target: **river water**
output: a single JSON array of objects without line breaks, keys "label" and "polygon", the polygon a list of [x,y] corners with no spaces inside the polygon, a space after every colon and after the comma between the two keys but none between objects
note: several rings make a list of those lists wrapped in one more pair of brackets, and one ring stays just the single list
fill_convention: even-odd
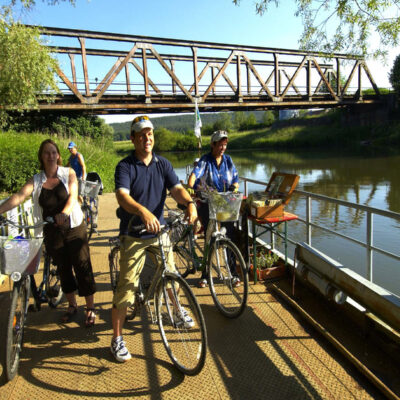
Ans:
[{"label": "river water", "polygon": [[[341,152],[341,154],[323,153],[319,151],[295,152],[273,151],[274,152],[257,151],[227,152],[232,156],[240,176],[267,182],[274,171],[299,174],[300,179],[297,189],[325,195],[331,197],[400,213],[400,176],[398,172],[400,163],[400,155],[374,155],[366,148],[357,154]],[[366,216],[364,212],[357,212],[342,206],[313,201],[312,206],[312,220],[340,233],[365,242],[366,238]],[[313,227],[312,236],[312,245],[329,256],[367,278],[366,259],[366,250],[361,246]],[[373,252],[373,282],[400,296],[400,262],[390,257]],[[399,255],[400,231],[400,221],[375,215],[373,222],[373,245]],[[192,163],[197,154],[169,154],[165,155],[172,161],[180,179],[186,179],[185,165]],[[288,223],[288,235],[296,241],[306,241],[306,232],[304,224],[298,221],[292,221]],[[305,199],[294,195],[286,210],[305,219]],[[262,185],[248,184],[248,191],[263,190]],[[289,246],[289,257],[293,258],[294,246]]]}]

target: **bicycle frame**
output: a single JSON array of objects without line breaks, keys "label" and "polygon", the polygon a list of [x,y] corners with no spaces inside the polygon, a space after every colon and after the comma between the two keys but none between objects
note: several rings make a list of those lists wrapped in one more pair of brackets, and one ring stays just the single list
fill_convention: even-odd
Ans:
[{"label": "bicycle frame", "polygon": [[[213,224],[211,228],[213,230],[210,242],[205,241],[204,247],[204,251],[197,245],[194,239],[194,229],[192,225],[187,225],[180,238],[177,242],[178,243],[187,236],[189,241],[190,250],[191,256],[193,260],[196,271],[202,271],[206,268],[208,260],[210,250],[213,244],[223,238],[226,238],[224,228],[218,230],[218,225],[216,220],[210,219],[209,224]],[[195,252],[198,247],[203,254],[200,256]]]},{"label": "bicycle frame", "polygon": [[[156,323],[157,321],[155,317],[156,314],[155,309],[154,297],[155,295],[155,290],[160,281],[164,277],[167,272],[167,262],[165,254],[164,247],[162,241],[162,235],[166,233],[164,231],[162,234],[158,235],[157,240],[158,238],[158,243],[160,250],[161,261],[157,267],[155,272],[151,280],[150,286],[145,293],[138,293],[139,296],[145,296],[142,298],[140,298],[140,304],[143,304],[147,306],[149,310],[152,319],[152,323]],[[150,308],[150,301],[153,300],[154,314]],[[171,320],[173,316],[169,310]],[[167,273],[173,274],[173,272],[169,272]]]}]

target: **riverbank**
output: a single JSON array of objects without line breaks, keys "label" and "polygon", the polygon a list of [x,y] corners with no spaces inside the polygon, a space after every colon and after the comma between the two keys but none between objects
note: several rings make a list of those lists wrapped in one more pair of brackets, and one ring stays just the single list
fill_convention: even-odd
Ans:
[{"label": "riverbank", "polygon": [[[229,134],[229,152],[234,152],[239,150],[260,151],[271,153],[281,153],[286,150],[291,151],[300,151],[306,149],[317,153],[329,151],[338,152],[348,151],[361,154],[392,154],[397,151],[400,140],[400,120],[388,120],[375,125],[361,126],[343,125],[340,112],[332,111],[315,115],[283,121],[277,121],[270,127],[242,132],[233,132]],[[25,181],[37,171],[37,151],[42,140],[47,139],[48,135],[37,133],[0,132],[0,192],[12,193],[21,187]],[[109,143],[90,140],[86,138],[72,138],[77,144],[80,152],[84,155],[88,171],[97,171],[102,179],[105,193],[114,189],[114,172],[117,162],[132,150],[132,143],[128,141]],[[210,144],[210,136],[202,136],[202,152],[200,152],[184,147],[177,152],[166,154],[175,167],[182,167],[193,162],[193,158],[208,151]],[[69,138],[55,136],[54,140],[58,143],[65,164],[69,156],[67,145]],[[158,145],[162,141],[156,135],[155,152],[161,151]],[[166,139],[161,150],[165,151]]]}]

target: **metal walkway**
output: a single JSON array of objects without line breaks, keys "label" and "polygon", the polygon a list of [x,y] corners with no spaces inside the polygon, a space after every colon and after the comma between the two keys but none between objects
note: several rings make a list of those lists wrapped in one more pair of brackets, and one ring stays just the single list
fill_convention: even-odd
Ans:
[{"label": "metal walkway", "polygon": [[[263,284],[251,284],[248,308],[238,320],[229,320],[220,315],[213,304],[208,289],[194,289],[204,312],[209,338],[209,348],[205,367],[199,375],[194,377],[185,377],[175,369],[169,360],[156,327],[150,324],[143,312],[142,317],[126,323],[124,337],[133,357],[129,362],[122,364],[114,362],[109,350],[112,332],[111,327],[111,294],[108,270],[108,238],[117,235],[117,221],[115,215],[116,202],[113,193],[100,196],[99,234],[91,241],[91,251],[98,289],[95,299],[99,316],[93,329],[83,328],[84,316],[82,299],[79,299],[80,309],[75,320],[67,324],[58,323],[65,309],[66,301],[56,311],[43,305],[41,312],[29,314],[19,374],[12,382],[0,385],[0,399],[71,399],[132,398],[155,399],[372,399],[383,398],[381,394],[326,341],[269,292]],[[8,297],[3,284],[0,295],[1,327],[5,326],[6,309]],[[4,344],[4,328],[1,333]]]}]

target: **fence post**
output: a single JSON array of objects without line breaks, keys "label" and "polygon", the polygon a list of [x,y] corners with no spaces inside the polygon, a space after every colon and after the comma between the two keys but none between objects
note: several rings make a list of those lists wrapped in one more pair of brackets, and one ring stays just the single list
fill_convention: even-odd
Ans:
[{"label": "fence post", "polygon": [[367,258],[367,279],[372,282],[373,282],[373,248],[372,250],[373,242],[373,214],[369,211],[367,211],[367,236],[366,240]]}]

